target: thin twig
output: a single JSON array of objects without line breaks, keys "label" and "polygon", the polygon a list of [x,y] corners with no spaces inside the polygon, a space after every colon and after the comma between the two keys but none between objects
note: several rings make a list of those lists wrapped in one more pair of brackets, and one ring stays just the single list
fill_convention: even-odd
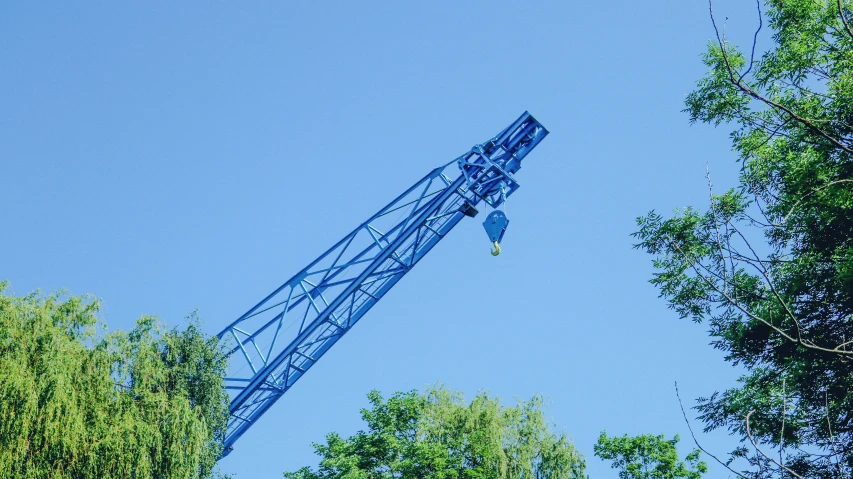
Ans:
[{"label": "thin twig", "polygon": [[752,436],[750,431],[749,420],[750,416],[756,411],[752,409],[745,417],[747,435],[750,441],[753,445],[755,447],[756,451],[769,460],[797,478],[802,479],[802,476],[798,474],[790,469],[784,466],[771,457],[764,453],[759,447],[755,440]]},{"label": "thin twig", "polygon": [[760,0],[756,0],[756,4],[758,12],[759,26],[754,35],[751,54],[749,68],[742,74],[741,74],[738,80],[740,82],[751,70],[753,66],[754,62],[754,58],[755,50],[757,42],[757,37],[763,25],[762,14],[761,16]]},{"label": "thin twig", "polygon": [[747,477],[731,468],[727,463],[725,463],[705,449],[698,441],[687,417],[679,392],[677,382],[675,382],[675,387],[676,393],[683,416],[694,442],[699,449],[706,454],[733,473],[744,479],[748,479]]},{"label": "thin twig", "polygon": [[[713,192],[713,187],[708,163],[706,160],[706,177],[709,189],[709,199],[714,219],[714,223],[716,234],[716,240],[720,254],[720,258],[723,268],[723,289],[727,291],[728,279],[726,261],[720,237],[719,223],[718,218],[719,215],[716,210]],[[732,267],[732,276],[735,272],[734,267]]]},{"label": "thin twig", "polygon": [[783,459],[784,441],[784,434],[786,414],[786,404],[785,389],[786,383],[785,378],[783,378],[782,389],[782,400],[783,404],[782,418],[782,422],[780,434],[779,451],[779,455],[780,463],[784,463]]},{"label": "thin twig", "polygon": [[835,436],[833,435],[828,402],[828,389],[825,389],[825,407],[828,430],[830,438],[831,444],[836,465],[839,471],[839,476],[843,479],[844,475],[839,461],[836,442]]}]

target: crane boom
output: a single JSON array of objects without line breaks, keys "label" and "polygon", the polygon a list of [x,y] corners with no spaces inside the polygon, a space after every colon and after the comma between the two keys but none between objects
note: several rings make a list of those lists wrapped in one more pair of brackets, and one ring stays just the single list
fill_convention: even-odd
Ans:
[{"label": "crane boom", "polygon": [[496,208],[519,187],[512,175],[520,168],[522,159],[548,134],[547,130],[527,112],[489,141],[477,145],[454,161],[433,170],[229,325],[217,336],[230,342],[230,369],[225,381],[230,397],[229,418],[224,439],[224,456],[231,451],[236,440],[243,434],[313,365],[438,242],[465,216],[476,216],[476,206],[482,201]]}]

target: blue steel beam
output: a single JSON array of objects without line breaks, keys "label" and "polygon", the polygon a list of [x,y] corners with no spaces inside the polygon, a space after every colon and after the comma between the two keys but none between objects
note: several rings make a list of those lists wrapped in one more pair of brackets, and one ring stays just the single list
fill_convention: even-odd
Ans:
[{"label": "blue steel beam", "polygon": [[218,338],[231,341],[230,370],[225,382],[231,398],[228,423],[224,440],[224,456],[231,452],[234,443],[390,289],[467,214],[482,201],[496,208],[519,187],[514,175],[521,166],[521,161],[549,132],[526,111],[521,117],[489,141],[477,145],[454,161],[433,170],[219,333]]}]

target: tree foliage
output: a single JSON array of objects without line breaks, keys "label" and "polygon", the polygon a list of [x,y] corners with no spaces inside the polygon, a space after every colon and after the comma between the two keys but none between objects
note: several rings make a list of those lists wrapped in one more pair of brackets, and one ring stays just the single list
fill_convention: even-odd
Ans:
[{"label": "tree foliage", "polygon": [[631,437],[627,435],[610,437],[603,431],[594,447],[594,454],[600,458],[612,461],[612,467],[619,470],[619,478],[624,479],[700,479],[703,473],[707,472],[707,464],[699,460],[701,453],[698,449],[694,449],[686,456],[684,461],[679,460],[676,446],[679,441],[679,435],[668,441],[663,435],[654,435],[648,434]]},{"label": "tree foliage", "polygon": [[667,219],[654,212],[639,219],[638,246],[656,257],[652,282],[680,315],[708,325],[714,346],[726,353],[726,359],[747,369],[737,386],[699,401],[698,409],[707,429],[725,428],[745,442],[732,455],[747,459],[752,467],[742,473],[752,476],[849,477],[853,474],[853,265],[853,70],[853,30],[848,22],[851,6],[850,0],[766,0],[760,23],[773,31],[771,46],[763,51],[760,44],[743,51],[729,43],[715,22],[716,37],[702,58],[710,70],[685,101],[691,122],[735,125],[731,138],[741,167],[739,186],[722,194],[710,194],[710,206],[704,211],[688,208]]},{"label": "tree foliage", "polygon": [[0,282],[0,477],[12,479],[73,478],[197,478],[210,476],[220,452],[228,404],[223,384],[226,362],[216,338],[206,337],[192,321],[186,329],[165,331],[154,317],[142,317],[132,331],[96,336],[98,302],[80,297],[46,296],[36,293],[21,297],[5,295]]},{"label": "tree foliage", "polygon": [[498,399],[481,392],[469,403],[465,403],[461,394],[438,387],[421,394],[415,391],[394,394],[386,402],[376,390],[367,395],[372,408],[360,411],[368,429],[345,439],[334,433],[327,435],[325,444],[314,444],[315,450],[322,459],[316,472],[306,467],[284,475],[289,479],[416,479],[459,479],[490,478],[539,479],[584,478],[585,462],[565,435],[551,432],[543,413],[543,399],[537,396],[514,407],[502,407]]}]

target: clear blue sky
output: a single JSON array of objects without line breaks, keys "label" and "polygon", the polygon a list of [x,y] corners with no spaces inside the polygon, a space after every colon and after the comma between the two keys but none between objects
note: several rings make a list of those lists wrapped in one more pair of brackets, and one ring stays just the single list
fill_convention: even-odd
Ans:
[{"label": "clear blue sky", "polygon": [[[385,392],[423,388],[437,381],[470,394],[485,388],[509,401],[541,393],[551,398],[551,416],[587,456],[592,478],[614,478],[617,474],[591,454],[598,432],[682,434],[684,452],[690,442],[672,386],[678,380],[687,402],[732,384],[737,374],[709,345],[704,326],[677,319],[649,284],[651,258],[631,248],[634,219],[645,212],[706,203],[705,162],[710,162],[716,188],[733,186],[737,168],[726,130],[688,124],[682,101],[705,69],[698,57],[713,34],[704,0],[643,2],[616,0],[609,2],[144,2],[140,6],[122,2],[3,2],[0,9],[0,275],[17,295],[36,289],[91,293],[103,299],[104,317],[111,328],[128,328],[141,313],[154,313],[173,325],[197,307],[210,333],[215,333],[429,170],[490,137],[527,109],[552,132],[528,158],[518,176],[522,186],[507,207],[511,223],[499,258],[492,257],[480,221],[465,220],[239,442],[220,468],[241,478],[271,478],[315,461],[310,445],[332,430],[348,435],[361,427],[358,411],[372,387]],[[756,23],[754,6],[732,0],[717,3],[732,38],[747,39]],[[701,436],[707,446],[722,454],[737,445],[723,433]]]}]

